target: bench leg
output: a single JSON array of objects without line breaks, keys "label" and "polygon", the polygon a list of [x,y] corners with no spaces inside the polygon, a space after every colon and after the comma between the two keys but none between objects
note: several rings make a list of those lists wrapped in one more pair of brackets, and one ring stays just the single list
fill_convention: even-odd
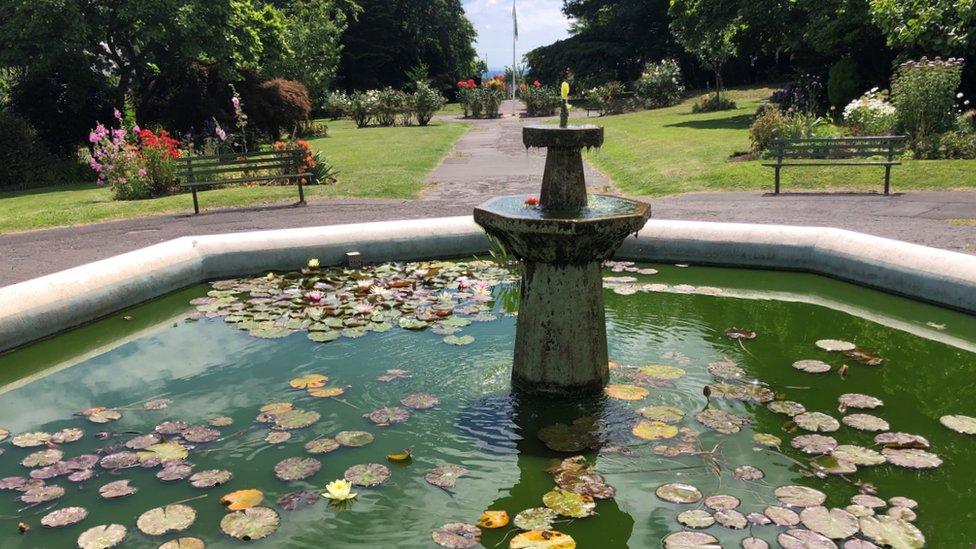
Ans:
[{"label": "bench leg", "polygon": [[774,186],[774,194],[778,195],[780,192],[780,172],[781,168],[778,166],[775,167]]},{"label": "bench leg", "polygon": [[304,196],[303,187],[301,178],[298,178],[297,182],[298,186],[299,198],[299,204],[306,204]]},{"label": "bench leg", "polygon": [[199,207],[198,202],[197,191],[196,187],[191,188],[193,200],[194,210],[194,214],[199,214]]},{"label": "bench leg", "polygon": [[889,196],[890,188],[890,180],[891,166],[885,166],[884,194]]}]

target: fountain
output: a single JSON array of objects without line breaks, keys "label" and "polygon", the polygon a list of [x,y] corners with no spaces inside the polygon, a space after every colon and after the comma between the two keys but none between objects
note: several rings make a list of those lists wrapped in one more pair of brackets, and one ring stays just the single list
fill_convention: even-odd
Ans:
[{"label": "fountain", "polygon": [[607,383],[609,372],[601,272],[601,262],[611,257],[626,237],[643,227],[650,215],[650,206],[641,202],[605,195],[587,195],[581,149],[602,146],[604,128],[593,125],[568,126],[568,85],[564,83],[562,90],[563,101],[559,126],[531,125],[523,128],[523,142],[526,147],[544,147],[548,151],[539,200],[522,195],[496,197],[474,209],[474,220],[522,262],[521,294],[513,366],[513,386],[531,393],[563,395],[599,390]]}]

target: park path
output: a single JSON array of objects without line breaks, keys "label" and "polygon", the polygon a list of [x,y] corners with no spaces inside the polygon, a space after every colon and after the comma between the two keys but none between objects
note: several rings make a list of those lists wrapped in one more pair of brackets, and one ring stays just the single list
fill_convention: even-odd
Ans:
[{"label": "park path", "polygon": [[[522,119],[510,116],[511,106],[507,107],[508,116],[488,121],[467,121],[472,127],[429,177],[430,187],[418,200],[364,200],[360,199],[312,200],[307,206],[277,205],[207,211],[199,215],[171,214],[72,227],[48,229],[0,235],[0,287],[182,236],[391,220],[469,215],[473,207],[491,196],[506,193],[538,193],[544,165],[543,151],[526,151],[521,144]],[[838,227],[976,255],[976,191],[915,192],[887,197],[871,194],[784,194],[773,198],[760,191],[767,182],[757,182],[757,192],[694,193],[651,200],[653,218],[732,222],[766,223]],[[591,191],[603,192],[611,185],[606,177],[587,166],[587,178]]]}]

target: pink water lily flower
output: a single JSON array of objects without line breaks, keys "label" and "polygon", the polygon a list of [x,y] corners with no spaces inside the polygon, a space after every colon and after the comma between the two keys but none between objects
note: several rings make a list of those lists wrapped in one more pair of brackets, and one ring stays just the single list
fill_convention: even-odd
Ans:
[{"label": "pink water lily flower", "polygon": [[312,303],[317,303],[321,301],[324,296],[323,292],[315,290],[308,292],[305,296],[308,301]]}]

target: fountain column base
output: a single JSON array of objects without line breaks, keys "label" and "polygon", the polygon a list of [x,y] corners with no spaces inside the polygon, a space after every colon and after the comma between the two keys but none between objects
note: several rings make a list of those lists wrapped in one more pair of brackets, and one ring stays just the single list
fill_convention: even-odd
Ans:
[{"label": "fountain column base", "polygon": [[513,372],[513,387],[533,393],[562,395],[601,391],[609,376],[605,316],[603,300],[601,267],[599,260],[582,264],[557,264],[527,261],[523,265],[521,295],[515,345]]}]

